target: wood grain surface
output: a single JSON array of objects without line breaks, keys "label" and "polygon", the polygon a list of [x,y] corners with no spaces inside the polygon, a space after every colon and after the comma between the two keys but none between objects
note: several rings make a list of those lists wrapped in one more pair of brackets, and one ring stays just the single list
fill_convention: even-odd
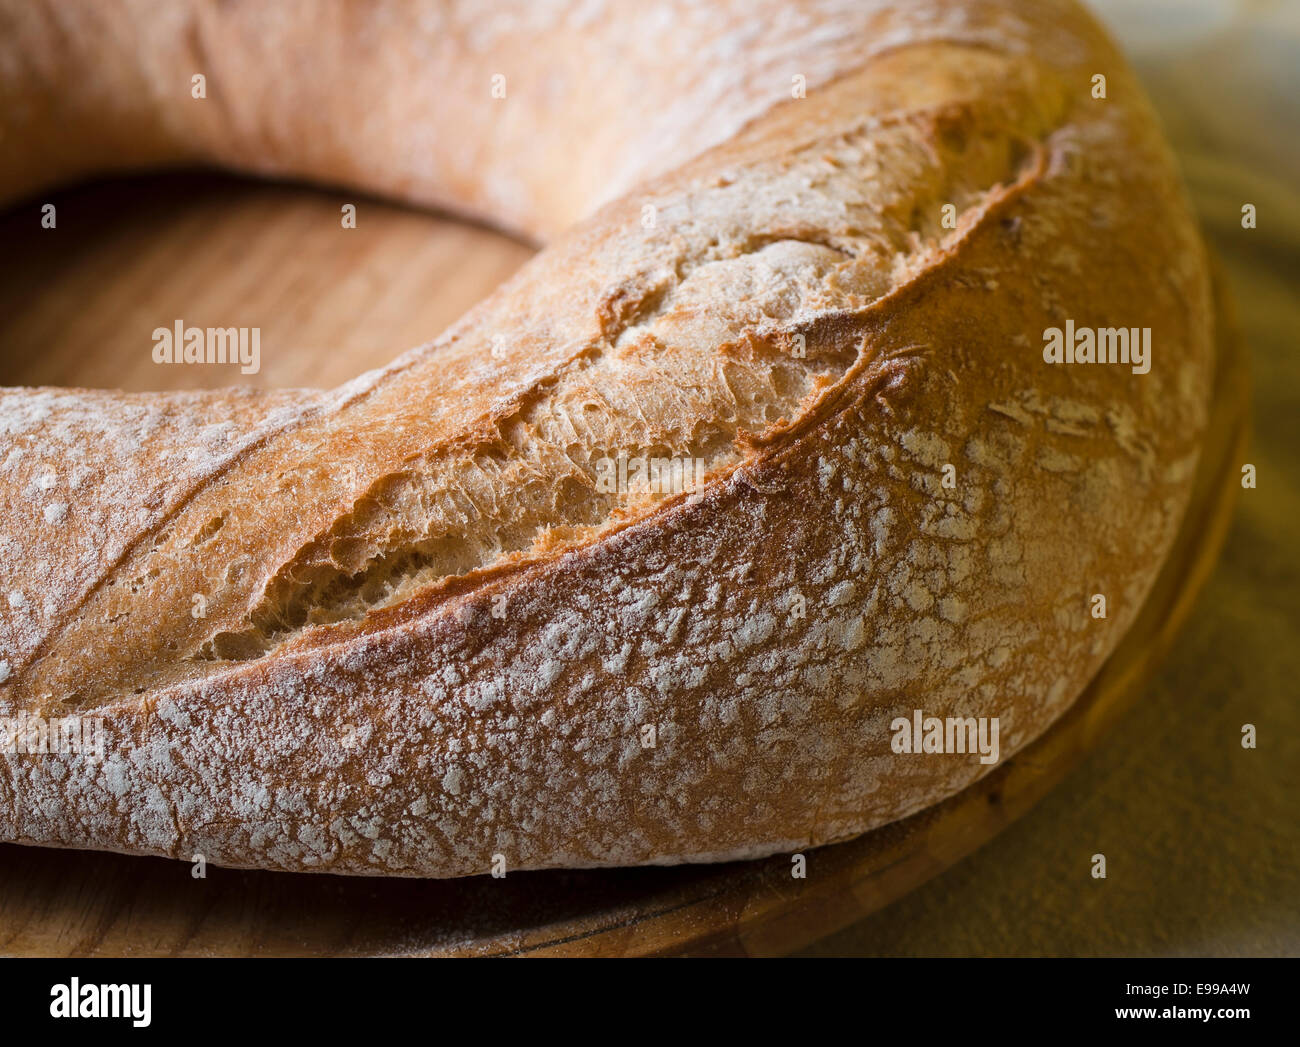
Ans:
[{"label": "wood grain surface", "polygon": [[[233,386],[331,388],[434,337],[530,258],[534,249],[483,227],[346,194],[233,179],[206,173],[184,173],[106,182],[29,201],[0,216],[0,242],[6,245],[0,272],[0,378],[5,385],[74,385],[142,391]],[[153,329],[179,320],[188,326],[261,327],[261,371],[246,376],[224,365],[159,366],[151,357]],[[56,229],[40,229],[39,208],[48,201],[56,204]],[[344,229],[340,209],[349,202],[357,207],[356,228]]]},{"label": "wood grain surface", "polygon": [[[1187,616],[1228,527],[1245,430],[1247,388],[1238,344],[1223,338],[1212,442],[1203,462],[1196,500],[1172,557],[1136,626],[1081,701],[1039,742],[948,803],[849,843],[809,852],[807,880],[791,879],[789,856],[721,866],[515,874],[503,880],[411,881],[232,871],[212,868],[199,880],[185,863],[112,855],[0,846],[0,953],[45,955],[128,954],[548,954],[781,953],[807,945],[906,893],[980,846],[1025,812],[1090,751],[1109,726],[1135,702]],[[41,231],[34,200],[0,222],[0,237],[15,247],[0,274],[0,376],[6,384],[77,384],[146,390],[233,384],[330,386],[433,335],[527,258],[530,249],[484,229],[336,194],[184,174],[96,186],[57,196],[59,227]],[[180,319],[189,325],[261,326],[263,369],[247,379],[222,366],[168,367],[152,363],[150,331]],[[338,210],[343,202],[358,202],[357,229],[342,229]]]}]

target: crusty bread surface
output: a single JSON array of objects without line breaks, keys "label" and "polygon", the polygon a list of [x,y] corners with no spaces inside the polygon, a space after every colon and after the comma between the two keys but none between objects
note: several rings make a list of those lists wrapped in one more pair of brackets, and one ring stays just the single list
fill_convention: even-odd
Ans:
[{"label": "crusty bread surface", "polygon": [[[8,147],[0,189],[11,201],[95,172],[197,162],[360,189],[488,219],[546,245],[516,276],[439,338],[336,390],[146,394],[52,388],[0,390],[0,717],[98,720],[104,754],[9,754],[0,759],[0,839],[276,869],[444,877],[517,869],[723,860],[797,850],[850,837],[932,805],[991,769],[974,754],[900,754],[890,747],[896,717],[998,717],[1002,760],[1039,735],[1082,691],[1134,618],[1182,519],[1205,421],[1213,334],[1205,256],[1172,162],[1134,76],[1101,30],[1068,0],[599,4],[2,2],[0,12],[0,126]],[[1151,330],[1150,367],[1044,361],[1045,331],[1066,326]],[[699,484],[604,483],[609,461],[688,461]],[[207,98],[191,97],[191,74],[205,74]]]}]

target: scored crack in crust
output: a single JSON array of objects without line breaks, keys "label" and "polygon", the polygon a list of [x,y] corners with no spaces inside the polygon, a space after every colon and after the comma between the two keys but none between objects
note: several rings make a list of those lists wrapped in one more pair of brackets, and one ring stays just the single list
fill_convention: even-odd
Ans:
[{"label": "scored crack in crust", "polygon": [[[1100,32],[1072,3],[858,4],[857,48],[843,44],[845,8],[828,1],[799,3],[806,66],[823,70],[804,98],[772,101],[712,146],[645,181],[623,173],[627,191],[566,232],[438,340],[334,392],[132,395],[43,389],[0,392],[1,547],[11,599],[0,602],[0,715],[103,716],[106,758],[9,756],[0,779],[0,838],[288,869],[435,876],[483,873],[500,853],[511,869],[729,859],[841,840],[941,800],[988,770],[974,757],[907,758],[891,753],[889,723],[900,714],[999,716],[1004,757],[1036,737],[1080,692],[1131,622],[1178,526],[1196,461],[1212,362],[1204,251],[1137,83]],[[1044,364],[1040,332],[1065,323],[1153,328],[1152,371]],[[600,462],[620,456],[701,461],[704,484],[692,492],[605,489]],[[216,156],[239,166],[293,170],[294,152],[247,145],[235,120]],[[211,34],[251,14],[194,5]],[[706,43],[753,12],[693,27],[685,8],[683,26]],[[434,176],[402,195],[429,200],[456,194]],[[349,160],[302,173],[358,181]],[[554,180],[538,175],[536,217],[555,200]],[[705,83],[688,56],[661,76]],[[1109,618],[1089,617],[1090,594],[1107,594]],[[1107,75],[1109,98],[1090,97],[1090,76]],[[456,203],[490,211],[494,201],[464,193]],[[530,213],[516,193],[502,215]]]}]

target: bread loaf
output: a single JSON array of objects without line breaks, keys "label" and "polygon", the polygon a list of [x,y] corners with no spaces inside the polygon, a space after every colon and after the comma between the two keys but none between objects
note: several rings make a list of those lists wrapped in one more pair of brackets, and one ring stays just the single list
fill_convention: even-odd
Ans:
[{"label": "bread loaf", "polygon": [[33,739],[31,723],[73,723],[98,746],[0,760],[0,839],[276,869],[444,877],[517,869],[727,860],[815,846],[862,833],[944,799],[991,769],[979,754],[896,752],[900,718],[997,718],[1003,760],[1040,734],[1081,692],[1135,616],[1181,520],[1205,423],[1212,326],[1204,249],[1140,86],[1104,34],[1072,0],[764,0],[752,3],[81,3],[0,1],[0,192],[12,199],[98,171],[197,162],[366,190],[487,219],[546,245],[520,273],[436,340],[334,391],[139,394],[69,389],[7,389],[0,393],[0,726]]}]

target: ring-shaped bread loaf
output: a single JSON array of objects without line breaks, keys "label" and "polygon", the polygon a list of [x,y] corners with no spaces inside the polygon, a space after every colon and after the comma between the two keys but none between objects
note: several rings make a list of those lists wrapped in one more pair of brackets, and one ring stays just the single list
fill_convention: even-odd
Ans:
[{"label": "ring-shaped bread loaf", "polygon": [[0,0],[0,194],[13,201],[94,172],[198,163],[360,189],[487,219],[546,244],[530,264],[439,338],[336,390],[146,394],[39,387],[0,392],[0,723],[77,723],[103,747],[0,759],[0,839],[151,854],[244,867],[446,877],[491,870],[735,859],[843,840],[942,800],[991,769],[979,753],[900,753],[901,719],[997,718],[1001,760],[1043,732],[1090,680],[1135,616],[1181,521],[1205,423],[1213,351],[1206,260],[1175,170],[1134,77],[1105,35],[1072,0],[758,0],[742,3],[289,2]]}]

